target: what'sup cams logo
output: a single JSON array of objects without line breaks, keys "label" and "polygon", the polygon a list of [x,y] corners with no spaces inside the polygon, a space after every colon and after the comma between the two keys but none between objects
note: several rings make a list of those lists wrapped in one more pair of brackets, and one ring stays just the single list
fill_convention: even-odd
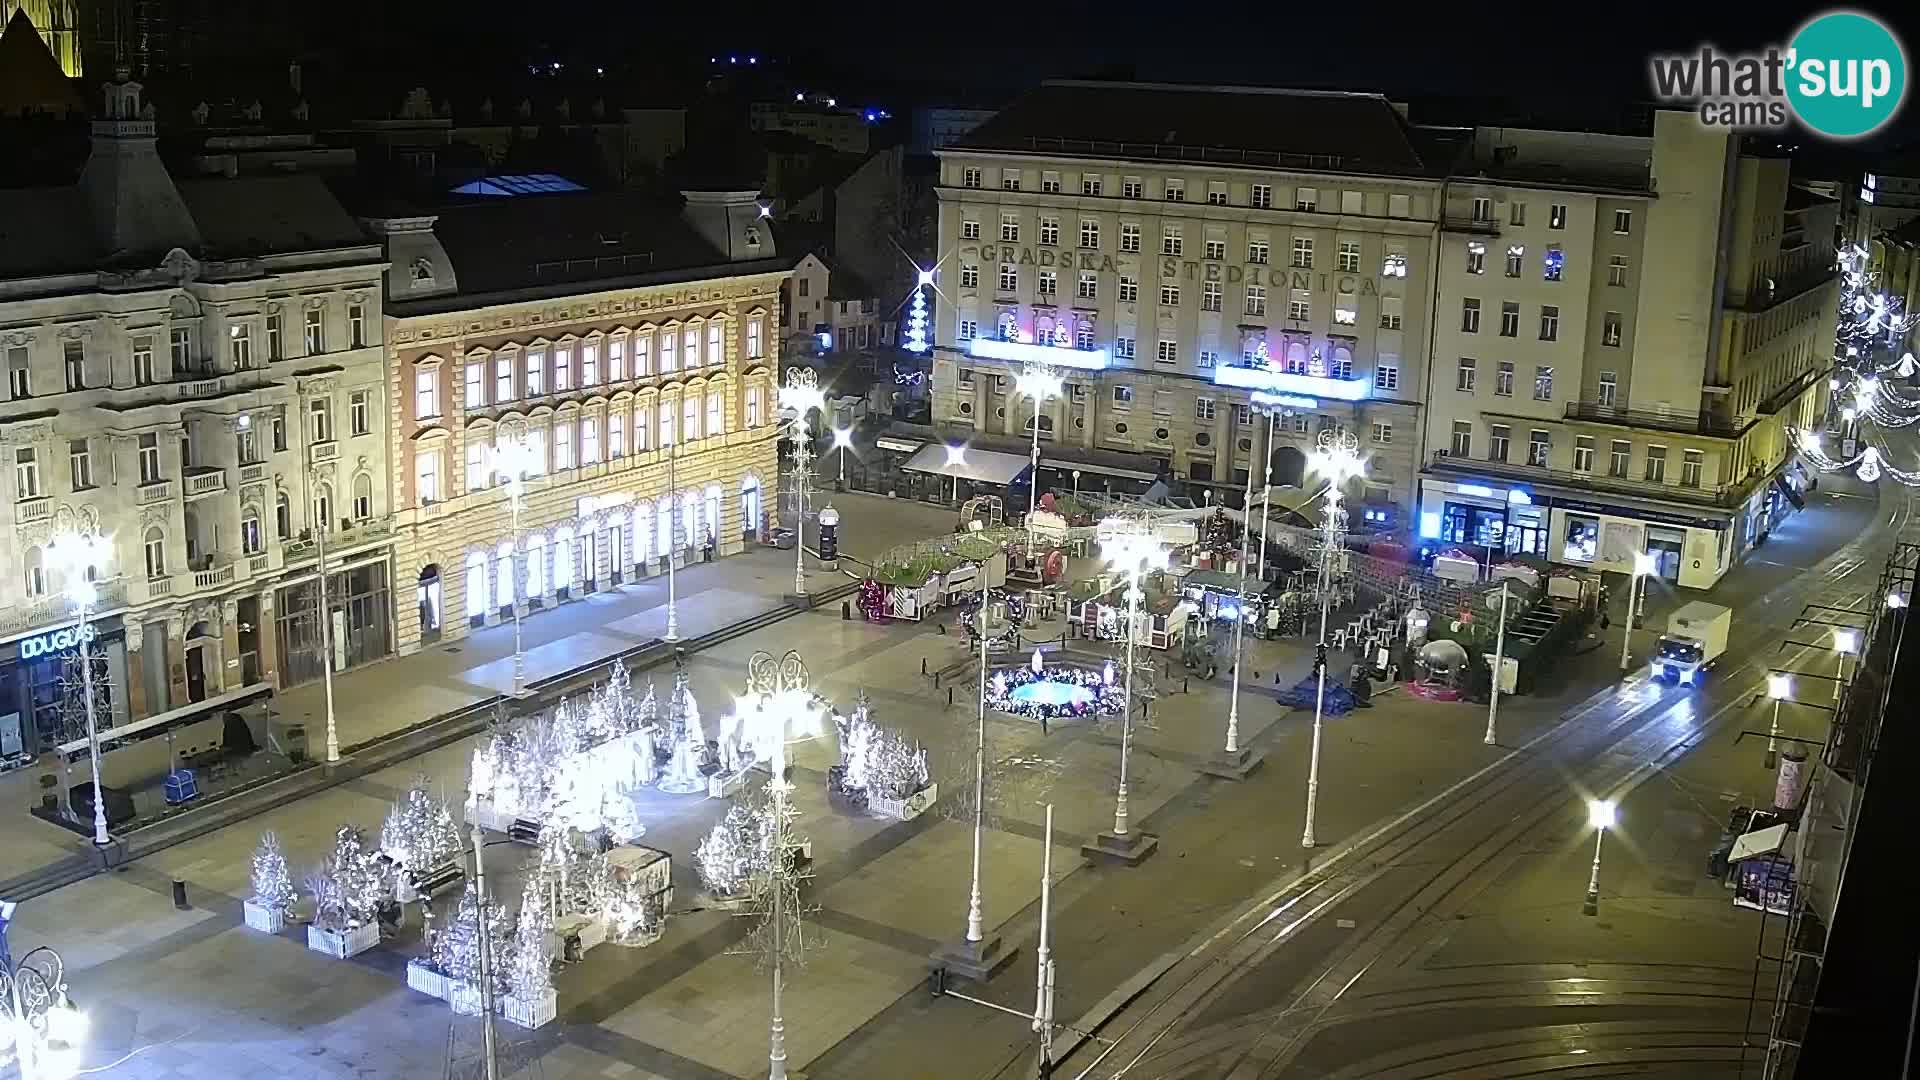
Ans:
[{"label": "what'sup cams logo", "polygon": [[1907,87],[1907,66],[1903,44],[1890,28],[1873,16],[1851,11],[1834,11],[1815,17],[1800,28],[1786,48],[1770,47],[1761,53],[1729,54],[1705,45],[1691,54],[1653,56],[1648,63],[1654,92],[1661,100],[1694,108],[1704,125],[1737,130],[1783,129],[1794,118],[1813,133],[1833,139],[1855,139],[1878,131],[1900,111]]}]

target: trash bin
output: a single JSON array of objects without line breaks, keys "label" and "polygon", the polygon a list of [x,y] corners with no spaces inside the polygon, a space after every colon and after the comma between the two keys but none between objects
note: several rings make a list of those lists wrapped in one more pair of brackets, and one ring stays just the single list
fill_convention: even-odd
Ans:
[{"label": "trash bin", "polygon": [[286,728],[286,753],[292,763],[297,765],[306,762],[308,751],[307,733],[304,725],[291,725]]}]

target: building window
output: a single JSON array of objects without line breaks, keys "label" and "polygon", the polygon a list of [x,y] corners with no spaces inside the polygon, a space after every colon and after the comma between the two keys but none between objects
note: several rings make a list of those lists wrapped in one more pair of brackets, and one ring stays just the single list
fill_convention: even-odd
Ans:
[{"label": "building window", "polygon": [[1223,287],[1219,281],[1205,281],[1203,286],[1201,310],[1215,312],[1221,311],[1222,305]]},{"label": "building window", "polygon": [[1505,266],[1505,276],[1509,278],[1517,278],[1521,276],[1523,266],[1525,249],[1524,245],[1510,245],[1507,252]]},{"label": "building window", "polygon": [[90,456],[90,441],[83,438],[69,441],[70,473],[73,491],[81,491],[94,487]]},{"label": "building window", "polygon": [[982,187],[982,169],[975,167],[963,168],[962,187],[978,189]]},{"label": "building window", "polygon": [[1041,217],[1039,225],[1040,230],[1039,239],[1040,244],[1050,247],[1058,246],[1059,240],[1059,223],[1057,218],[1051,217]]},{"label": "building window", "polygon": [[1038,280],[1037,291],[1040,296],[1048,298],[1045,302],[1051,302],[1051,298],[1057,293],[1057,272],[1052,270],[1040,270],[1038,274]]},{"label": "building window", "polygon": [[[625,340],[621,338],[610,338],[606,342],[607,376],[610,382],[621,382],[626,380],[625,359]],[[754,356],[753,347],[758,343],[760,331],[756,328],[759,320],[757,318],[748,320],[747,331],[749,349],[748,357]]]},{"label": "building window", "polygon": [[465,365],[463,382],[465,406],[469,411],[483,407],[487,404],[485,394],[485,361],[471,361]]},{"label": "building window", "polygon": [[[974,220],[967,220],[962,222],[962,240],[979,240],[981,236],[980,222]],[[805,287],[807,283],[803,278],[800,283],[802,287],[801,296],[806,296]]]},{"label": "building window", "polygon": [[1163,189],[1164,201],[1173,202],[1185,202],[1185,180],[1178,178],[1169,178],[1164,183]]},{"label": "building window", "polygon": [[[597,343],[587,342],[580,346],[581,368],[581,386],[586,387],[600,385]],[[710,324],[710,337],[717,338],[721,329],[719,323]],[[712,347],[718,343],[709,341],[709,355],[716,350]]]},{"label": "building window", "polygon": [[1471,457],[1472,427],[1471,422],[1463,421],[1453,421],[1452,426],[1450,450],[1450,456],[1464,458]]},{"label": "building window", "polygon": [[1617,377],[1615,371],[1601,371],[1598,375],[1598,390],[1597,399],[1599,404],[1610,407],[1615,404],[1617,387]]},{"label": "building window", "polygon": [[348,305],[348,313],[351,347],[360,348],[366,346],[367,342],[366,327],[366,310],[363,304],[356,303]]},{"label": "building window", "polygon": [[[561,345],[554,349],[553,378],[553,390],[557,393],[570,392],[574,387],[574,348],[569,345]],[[698,365],[699,329],[693,326],[685,332],[684,351],[684,362],[689,369]]]},{"label": "building window", "polygon": [[140,483],[144,485],[160,482],[161,478],[161,467],[158,436],[150,433],[139,435],[137,441],[137,463]]},{"label": "building window", "polygon": [[1374,384],[1376,389],[1391,391],[1397,390],[1399,383],[1399,365],[1395,362],[1388,362],[1384,358],[1376,362],[1374,373]]},{"label": "building window", "polygon": [[513,362],[511,356],[503,355],[495,359],[495,393],[494,400],[496,404],[508,402],[514,400],[513,374]]},{"label": "building window", "polygon": [[1630,464],[1631,442],[1624,440],[1612,440],[1610,447],[1610,459],[1608,476],[1615,478],[1623,479],[1628,476]]},{"label": "building window", "polygon": [[373,510],[372,505],[373,484],[371,476],[366,473],[359,473],[353,481],[351,511],[354,519],[363,522],[371,519]]},{"label": "building window", "polygon": [[232,325],[228,326],[230,360],[235,370],[246,370],[252,367],[252,357],[250,327],[243,325]]},{"label": "building window", "polygon": [[1019,238],[1020,228],[1017,215],[1011,214],[1002,214],[1000,234],[1002,242],[1017,242]]},{"label": "building window", "polygon": [[1384,329],[1398,330],[1402,328],[1403,309],[1403,298],[1396,296],[1382,296],[1380,300],[1381,310],[1380,326]]},{"label": "building window", "polygon": [[309,404],[310,432],[310,443],[323,443],[332,441],[333,435],[331,424],[330,400],[323,398],[312,400]]},{"label": "building window", "polygon": [[1220,358],[1220,352],[1213,350],[1202,350],[1197,353],[1197,367],[1204,370],[1212,370],[1218,366]]},{"label": "building window", "polygon": [[1120,227],[1120,251],[1124,252],[1137,253],[1141,250],[1141,228],[1139,224],[1123,223]]},{"label": "building window", "polygon": [[1102,178],[1098,176],[1083,175],[1081,182],[1082,194],[1088,196],[1100,196],[1102,192]]},{"label": "building window", "polygon": [[1550,204],[1549,229],[1560,230],[1566,228],[1567,212],[1567,206],[1563,204]]},{"label": "building window", "polygon": [[1629,259],[1627,255],[1614,255],[1609,257],[1608,276],[1608,285],[1615,287],[1624,287],[1627,283]]},{"label": "building window", "polygon": [[1315,212],[1317,207],[1317,189],[1306,187],[1301,187],[1295,189],[1295,210],[1301,212]]},{"label": "building window", "polygon": [[1357,297],[1355,293],[1347,291],[1338,291],[1336,295],[1333,314],[1335,324],[1350,326],[1357,324]]},{"label": "building window", "polygon": [[1603,321],[1602,345],[1610,347],[1619,347],[1622,339],[1622,321],[1620,312],[1604,312]]},{"label": "building window", "polygon": [[1613,211],[1613,233],[1625,236],[1631,232],[1632,211],[1623,209]]},{"label": "building window", "polygon": [[1551,401],[1553,396],[1554,367],[1547,365],[1536,366],[1533,396],[1536,401]]},{"label": "building window", "polygon": [[1512,201],[1510,205],[1510,224],[1514,226],[1524,226],[1526,217],[1526,203],[1519,201]]},{"label": "building window", "polygon": [[1490,425],[1489,453],[1488,461],[1504,462],[1508,460],[1510,437],[1510,427],[1506,425]]},{"label": "building window", "polygon": [[1162,364],[1173,364],[1178,362],[1177,349],[1177,342],[1170,340],[1162,339],[1157,342],[1156,362]]},{"label": "building window", "polygon": [[1112,387],[1112,405],[1116,408],[1129,408],[1134,398],[1134,392],[1132,387],[1123,385]]},{"label": "building window", "polygon": [[1403,250],[1390,249],[1383,255],[1382,276],[1386,278],[1403,278],[1407,277],[1408,259],[1407,253]]},{"label": "building window", "polygon": [[1130,199],[1139,199],[1144,198],[1144,184],[1140,177],[1124,177],[1123,182],[1123,197]]},{"label": "building window", "polygon": [[[543,349],[532,349],[525,354],[524,381],[526,396],[530,398],[543,396],[546,392],[547,364],[547,352]],[[674,335],[670,332],[667,336],[669,347],[667,352],[670,357],[673,353],[672,344]]]},{"label": "building window", "polygon": [[1177,256],[1183,254],[1183,238],[1180,226],[1172,224],[1163,225],[1162,236],[1162,255]]},{"label": "building window", "polygon": [[303,311],[305,351],[307,355],[317,355],[324,352],[324,336],[323,311],[316,308],[310,308]]},{"label": "building window", "polygon": [[1649,482],[1664,482],[1666,458],[1666,446],[1651,445],[1647,448],[1645,466],[1645,479]]},{"label": "building window", "polygon": [[31,397],[31,371],[28,350],[24,347],[12,347],[7,352],[7,359],[10,395],[15,400]]},{"label": "building window", "polygon": [[1289,320],[1300,322],[1310,321],[1311,316],[1311,306],[1310,293],[1304,289],[1291,289],[1289,293],[1288,316]]},{"label": "building window", "polygon": [[1115,344],[1115,353],[1119,358],[1132,359],[1136,356],[1136,339],[1132,337],[1117,337]]},{"label": "building window", "polygon": [[600,460],[599,432],[600,426],[597,418],[590,416],[583,418],[580,423],[581,453],[580,458],[582,465],[597,464]]},{"label": "building window", "polygon": [[35,452],[32,448],[16,449],[16,497],[21,500],[36,498],[41,495],[37,461]]},{"label": "building window", "polygon": [[1477,241],[1467,243],[1466,273],[1476,275],[1483,274],[1485,265],[1485,244]]},{"label": "building window", "polygon": [[1520,320],[1520,305],[1512,302],[1502,302],[1499,335],[1505,337],[1517,337]]},{"label": "building window", "polygon": [[554,467],[556,471],[571,469],[575,466],[575,445],[574,424],[570,421],[558,421],[553,424],[553,449]]},{"label": "building window", "polygon": [[1269,263],[1270,251],[1270,245],[1268,241],[1262,240],[1248,242],[1248,263],[1263,265]]},{"label": "building window", "polygon": [[1075,347],[1082,351],[1092,351],[1095,346],[1095,336],[1092,324],[1083,320],[1077,325],[1075,333]]},{"label": "building window", "polygon": [[1098,295],[1097,283],[1098,279],[1096,273],[1083,271],[1079,275],[1077,281],[1076,298],[1084,300],[1092,300],[1097,299]]},{"label": "building window", "polygon": [[1017,170],[1005,169],[1002,172],[1002,184],[1003,190],[1012,191],[1021,191],[1021,176]]},{"label": "building window", "polygon": [[1547,341],[1557,340],[1557,333],[1559,318],[1559,310],[1557,306],[1547,305],[1541,308],[1540,340]]},{"label": "building window", "polygon": [[1246,288],[1245,301],[1245,314],[1253,316],[1266,316],[1266,289],[1262,286],[1250,285]]},{"label": "building window", "polygon": [[1195,399],[1195,419],[1201,421],[1213,421],[1216,417],[1216,405],[1213,398],[1202,396]]},{"label": "building window", "polygon": [[682,422],[681,439],[688,441],[695,440],[703,437],[700,427],[701,411],[701,400],[697,394],[682,394]]},{"label": "building window", "polygon": [[278,361],[284,358],[284,326],[283,317],[278,313],[266,316],[266,339],[267,359],[271,362]]},{"label": "building window", "polygon": [[1697,488],[1701,486],[1703,469],[1703,452],[1698,450],[1683,450],[1683,458],[1681,480],[1682,485],[1691,488]]},{"label": "building window", "polygon": [[190,328],[175,328],[170,331],[170,363],[172,370],[176,374],[190,370],[193,366],[192,347],[192,334]]},{"label": "building window", "polygon": [[764,356],[764,348],[763,344],[764,334],[763,320],[757,316],[749,319],[747,323],[747,350],[749,359],[757,359]]},{"label": "building window", "polygon": [[241,536],[243,553],[249,555],[259,554],[263,548],[263,538],[258,513],[249,507],[243,511],[241,522]]},{"label": "building window", "polygon": [[1507,397],[1512,396],[1514,377],[1514,363],[1501,361],[1497,363],[1494,392],[1496,396]]},{"label": "building window", "polygon": [[1344,241],[1340,243],[1337,257],[1338,269],[1344,273],[1358,273],[1360,266],[1360,244],[1356,241]]},{"label": "building window", "polygon": [[999,267],[998,288],[1000,292],[1012,292],[1018,289],[1018,273],[1014,265],[1010,263],[1001,263]]},{"label": "building window", "polygon": [[1249,193],[1249,205],[1255,208],[1272,208],[1272,186],[1264,184],[1255,184],[1250,186]]},{"label": "building window", "polygon": [[1491,222],[1493,218],[1493,202],[1491,198],[1483,197],[1475,197],[1472,201],[1472,209],[1471,213],[1473,222]]},{"label": "building window", "polygon": [[1174,284],[1163,283],[1160,289],[1160,304],[1165,307],[1177,307],[1180,302],[1180,291],[1178,286]]},{"label": "building window", "polygon": [[1564,267],[1564,251],[1556,245],[1546,249],[1543,255],[1543,279],[1552,282],[1556,282],[1562,279]]},{"label": "building window", "polygon": [[1314,243],[1311,237],[1294,237],[1292,243],[1292,266],[1296,268],[1309,269],[1313,267]]},{"label": "building window", "polygon": [[1372,442],[1383,445],[1393,443],[1393,428],[1391,423],[1376,421],[1371,424]]},{"label": "building window", "polygon": [[1126,275],[1121,275],[1118,284],[1118,296],[1121,301],[1131,303],[1137,301],[1138,291],[1138,285],[1135,279]]},{"label": "building window", "polygon": [[978,287],[979,277],[979,268],[974,265],[963,265],[960,269],[960,286],[964,289],[974,289]]},{"label": "building window", "polygon": [[[439,468],[439,451],[418,451],[415,456],[416,472],[416,499],[422,505],[440,501],[441,494]],[[326,526],[327,516],[321,515],[319,519],[322,527]]]},{"label": "building window", "polygon": [[1549,466],[1551,451],[1551,437],[1548,431],[1540,429],[1531,429],[1528,453],[1528,464],[1535,467],[1545,468]]},{"label": "building window", "polygon": [[1217,182],[1209,182],[1207,197],[1207,204],[1217,206],[1228,206],[1228,192],[1225,184]]},{"label": "building window", "polygon": [[466,444],[465,467],[466,491],[471,492],[483,490],[492,480],[487,467],[489,447],[471,436]]},{"label": "building window", "polygon": [[1079,228],[1079,246],[1084,249],[1095,249],[1099,248],[1100,231],[1098,221],[1082,219]]},{"label": "building window", "polygon": [[970,341],[977,337],[978,325],[977,320],[967,319],[961,319],[958,325],[958,339],[963,342]]},{"label": "building window", "polygon": [[358,436],[370,434],[370,394],[366,391],[355,391],[350,394],[350,427],[353,435]]},{"label": "building window", "polygon": [[1456,382],[1456,390],[1463,392],[1471,393],[1475,391],[1477,382],[1477,361],[1472,358],[1461,358],[1458,363]]},{"label": "building window", "polygon": [[1480,325],[1480,301],[1476,298],[1463,298],[1461,330],[1466,333],[1478,333]]},{"label": "building window", "polygon": [[1042,193],[1052,193],[1056,194],[1061,192],[1061,179],[1059,173],[1050,171],[1042,173],[1041,188]]},{"label": "building window", "polygon": [[271,423],[272,444],[275,452],[283,452],[288,449],[287,428],[287,415],[285,406],[277,406],[272,414]]},{"label": "building window", "polygon": [[148,336],[134,338],[132,349],[133,377],[136,385],[152,385],[156,380],[154,360],[155,351],[153,338]]},{"label": "building window", "polygon": [[[633,416],[633,444],[635,453],[643,453],[648,450],[653,429],[653,411],[651,407],[642,405],[635,408]],[[758,426],[759,387],[749,387],[747,392],[750,426]]]},{"label": "building window", "polygon": [[1591,473],[1594,455],[1594,439],[1590,436],[1576,436],[1573,457],[1573,471],[1584,473]]},{"label": "building window", "polygon": [[439,403],[438,384],[438,369],[415,369],[415,420],[422,421],[436,418],[441,415]]},{"label": "building window", "polygon": [[159,527],[155,526],[146,530],[143,540],[144,563],[147,576],[150,580],[164,578],[167,573],[166,567],[164,534]]}]

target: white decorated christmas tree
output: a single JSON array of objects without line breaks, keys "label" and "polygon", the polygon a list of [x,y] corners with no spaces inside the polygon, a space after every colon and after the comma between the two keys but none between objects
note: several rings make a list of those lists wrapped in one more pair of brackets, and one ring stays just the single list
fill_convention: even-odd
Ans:
[{"label": "white decorated christmas tree", "polygon": [[675,677],[675,686],[669,698],[665,723],[669,749],[668,763],[659,784],[661,791],[680,794],[706,791],[707,783],[701,767],[705,754],[705,732],[685,671],[677,671]]},{"label": "white decorated christmas tree", "polygon": [[[429,958],[433,968],[441,974],[476,992],[471,995],[455,995],[455,1005],[477,1009],[481,974],[479,898],[475,884],[469,883],[452,919],[435,935],[429,946]],[[490,902],[488,906],[490,936],[488,966],[493,970],[494,993],[504,993],[508,987],[506,973],[511,955],[511,938],[506,931],[499,906]]]},{"label": "white decorated christmas tree", "polygon": [[506,965],[505,975],[508,993],[524,1001],[536,1000],[552,989],[552,970],[553,958],[550,941],[554,920],[538,882],[530,878],[523,890],[522,901]]},{"label": "white decorated christmas tree", "polygon": [[252,902],[260,907],[283,913],[290,911],[295,899],[295,892],[283,850],[275,833],[269,831],[262,834],[259,845],[253,857],[251,878]]},{"label": "white decorated christmas tree", "polygon": [[696,867],[706,888],[716,896],[735,897],[755,893],[770,865],[771,823],[766,809],[752,809],[735,803],[697,847],[694,854]]}]

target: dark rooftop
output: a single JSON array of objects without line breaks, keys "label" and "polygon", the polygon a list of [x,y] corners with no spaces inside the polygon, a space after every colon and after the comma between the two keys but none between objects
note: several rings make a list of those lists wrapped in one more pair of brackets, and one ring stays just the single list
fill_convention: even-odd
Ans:
[{"label": "dark rooftop", "polygon": [[375,243],[345,211],[317,175],[290,175],[176,181],[176,185],[200,232],[208,258],[228,259],[366,245]]},{"label": "dark rooftop", "polygon": [[1432,175],[1443,171],[1447,162],[1430,163],[1423,159],[1402,116],[1386,98],[1375,94],[1252,88],[1049,80],[957,142],[954,148],[1014,151],[1077,156],[1239,164],[1388,175]]}]

